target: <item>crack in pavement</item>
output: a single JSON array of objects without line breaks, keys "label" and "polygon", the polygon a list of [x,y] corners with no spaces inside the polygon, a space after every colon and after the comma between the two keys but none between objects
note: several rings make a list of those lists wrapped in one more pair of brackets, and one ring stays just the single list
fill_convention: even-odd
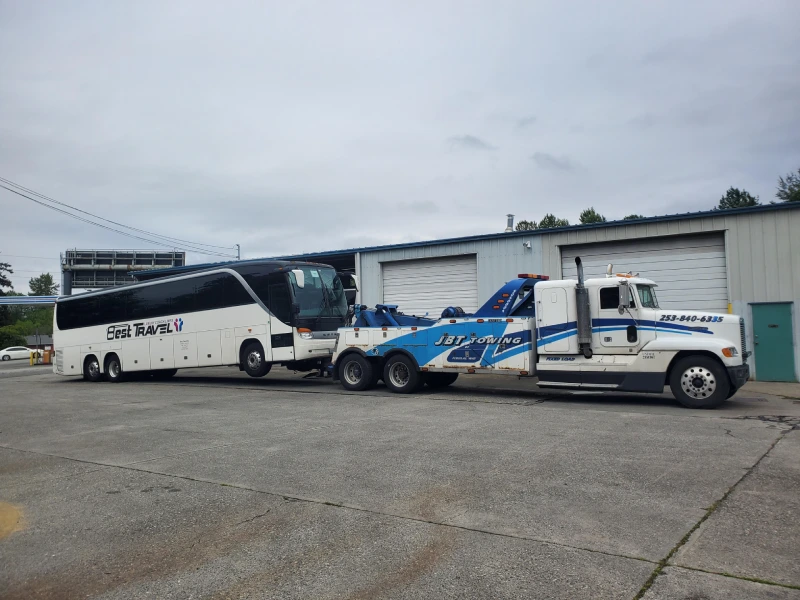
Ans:
[{"label": "crack in pavement", "polygon": [[[725,500],[730,496],[737,486],[751,474],[792,428],[781,431],[767,449],[745,473],[716,501],[707,509],[705,514],[699,519],[670,551],[667,555],[658,562],[656,567],[633,600],[641,600],[667,566],[684,567],[680,565],[674,565],[669,562],[672,558],[689,540],[704,522],[708,520]],[[714,573],[730,577],[742,579],[748,579],[725,573]],[[784,584],[777,584],[763,580],[759,582],[788,587]]]}]

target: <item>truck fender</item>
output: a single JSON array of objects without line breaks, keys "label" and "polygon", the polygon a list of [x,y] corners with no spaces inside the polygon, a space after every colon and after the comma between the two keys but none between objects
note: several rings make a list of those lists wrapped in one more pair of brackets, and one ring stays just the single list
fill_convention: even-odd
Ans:
[{"label": "truck fender", "polygon": [[709,336],[701,338],[689,337],[688,336],[674,337],[670,336],[654,340],[647,343],[642,347],[641,351],[659,351],[680,352],[684,354],[691,353],[710,353],[717,357],[725,366],[734,366],[739,363],[742,357],[731,358],[725,357],[722,352],[722,349],[735,345],[729,340],[714,338]]},{"label": "truck fender", "polygon": [[417,370],[420,371],[420,366],[415,356],[410,352],[404,349],[400,348],[396,348],[389,351],[384,355],[382,361],[384,362],[393,356],[400,354],[404,355],[409,358],[416,367]]}]

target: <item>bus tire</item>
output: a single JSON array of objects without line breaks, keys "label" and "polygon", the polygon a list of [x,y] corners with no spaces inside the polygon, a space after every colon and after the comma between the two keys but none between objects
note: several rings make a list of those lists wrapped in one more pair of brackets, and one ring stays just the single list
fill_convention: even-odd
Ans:
[{"label": "bus tire", "polygon": [[718,360],[705,355],[694,355],[682,358],[674,366],[670,375],[670,388],[674,396],[679,403],[688,408],[705,409],[715,408],[722,404],[727,398],[731,387],[727,374]]},{"label": "bus tire", "polygon": [[375,375],[375,369],[373,363],[357,353],[350,353],[343,358],[339,367],[339,375],[342,386],[349,391],[364,391],[369,389],[377,383]]},{"label": "bus tire", "polygon": [[414,361],[404,354],[396,354],[388,359],[385,365],[383,373],[383,378],[386,385],[389,390],[396,393],[413,393],[418,391],[424,384],[424,380]]},{"label": "bus tire", "polygon": [[168,379],[172,377],[177,373],[177,369],[164,369],[160,370],[156,370],[151,373],[152,378],[156,380],[164,380]]},{"label": "bus tire", "polygon": [[103,378],[100,369],[99,361],[95,355],[90,355],[85,358],[83,368],[83,377],[85,381],[96,382]]},{"label": "bus tire", "polygon": [[119,357],[115,354],[109,354],[105,360],[105,370],[106,378],[109,382],[118,383],[123,380],[123,373]]},{"label": "bus tire", "polygon": [[271,364],[264,361],[264,351],[262,345],[258,342],[252,342],[245,347],[242,355],[242,359],[244,370],[250,377],[262,377],[268,374],[271,369]]},{"label": "bus tire", "polygon": [[458,373],[441,373],[437,372],[435,373],[426,373],[424,377],[425,384],[432,388],[441,388],[446,387],[454,383],[458,377]]}]

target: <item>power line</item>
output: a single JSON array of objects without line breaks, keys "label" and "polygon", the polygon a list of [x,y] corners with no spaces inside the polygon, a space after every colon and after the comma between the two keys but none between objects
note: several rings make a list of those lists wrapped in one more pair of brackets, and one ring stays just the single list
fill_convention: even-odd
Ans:
[{"label": "power line", "polygon": [[52,257],[40,257],[36,256],[20,255],[8,254],[0,251],[0,258],[4,257],[25,258],[38,259],[49,260],[59,262],[59,259],[55,259]]},{"label": "power line", "polygon": [[50,202],[67,207],[73,210],[116,225],[154,237],[161,238],[173,242],[177,241],[183,243],[195,246],[202,246],[214,248],[230,250],[232,247],[214,245],[190,241],[163,235],[126,225],[94,214],[63,202],[59,201],[2,177],[0,177],[1,181]]},{"label": "power line", "polygon": [[188,246],[179,246],[175,244],[170,244],[146,238],[128,233],[84,218],[31,197],[5,185],[0,184],[0,187],[40,205],[78,220],[87,223],[115,232],[128,237],[144,241],[151,244],[155,244],[169,248],[187,250],[201,254],[225,257],[231,258],[235,258],[235,255],[221,253]]}]

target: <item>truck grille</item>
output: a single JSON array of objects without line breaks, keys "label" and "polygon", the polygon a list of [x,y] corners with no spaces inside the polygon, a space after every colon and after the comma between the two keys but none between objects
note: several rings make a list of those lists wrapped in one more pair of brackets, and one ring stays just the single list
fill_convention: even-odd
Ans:
[{"label": "truck grille", "polygon": [[743,359],[746,359],[748,355],[746,345],[746,337],[744,319],[740,317],[740,321],[739,322],[740,326],[741,346],[741,350]]}]

